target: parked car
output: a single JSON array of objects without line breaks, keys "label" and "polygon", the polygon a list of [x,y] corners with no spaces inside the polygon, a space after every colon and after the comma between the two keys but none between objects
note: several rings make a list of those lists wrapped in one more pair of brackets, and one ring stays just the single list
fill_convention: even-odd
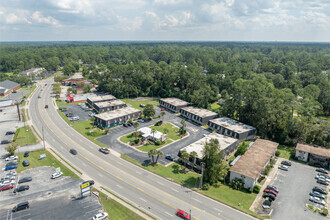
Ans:
[{"label": "parked car", "polygon": [[7,173],[4,175],[9,175],[16,176],[17,174],[17,172],[15,171],[11,171]]},{"label": "parked car", "polygon": [[63,108],[59,111],[63,112],[67,112],[67,109],[65,108]]},{"label": "parked car", "polygon": [[30,165],[29,161],[28,160],[24,160],[22,163],[23,167],[24,165],[25,167]]},{"label": "parked car", "polygon": [[69,117],[73,117],[74,116],[73,113],[67,113],[66,116]]},{"label": "parked car", "polygon": [[310,199],[309,200],[313,202],[318,204],[325,205],[325,201],[324,200],[317,197],[310,196]]},{"label": "parked car", "polygon": [[280,165],[278,168],[285,171],[288,171],[288,167],[284,165]]},{"label": "parked car", "polygon": [[4,175],[1,179],[1,181],[10,180],[15,180],[16,178],[16,176],[10,175]]},{"label": "parked car", "polygon": [[309,195],[315,197],[317,197],[321,199],[325,199],[325,198],[324,194],[320,194],[322,193],[316,191],[312,191],[312,193],[311,191]]},{"label": "parked car", "polygon": [[17,160],[18,158],[18,156],[17,155],[13,155],[11,156],[6,158],[5,161]]},{"label": "parked car", "polygon": [[175,159],[173,155],[169,154],[166,154],[165,159],[172,161],[174,161],[174,159]]},{"label": "parked car", "polygon": [[30,186],[29,188],[29,185],[24,185],[20,186],[13,191],[13,193],[15,193],[23,191],[29,190]]},{"label": "parked car", "polygon": [[39,94],[38,98],[40,99],[41,97]]},{"label": "parked car", "polygon": [[138,122],[143,123],[145,121],[142,119],[138,119]]},{"label": "parked car", "polygon": [[5,171],[15,169],[17,168],[17,165],[13,165],[11,166],[5,167]]},{"label": "parked car", "polygon": [[74,155],[77,155],[77,151],[74,149],[70,149],[70,153]]},{"label": "parked car", "polygon": [[276,197],[274,194],[269,193],[265,193],[264,192],[263,197],[266,198],[268,197],[270,201],[274,201]]},{"label": "parked car", "polygon": [[162,108],[161,111],[166,111],[166,109],[164,108]]},{"label": "parked car", "polygon": [[328,170],[327,172],[324,168],[317,168],[316,171],[321,173],[328,174]]},{"label": "parked car", "polygon": [[108,217],[108,213],[104,212],[100,212],[102,213],[99,213],[94,216],[93,215],[93,220],[101,220],[109,218]]},{"label": "parked car", "polygon": [[62,176],[64,174],[62,172],[58,173],[57,172],[53,174],[52,173],[51,179],[54,179]]},{"label": "parked car", "polygon": [[105,154],[109,154],[110,152],[111,151],[107,148],[103,147],[99,149],[99,151]]},{"label": "parked car", "polygon": [[330,178],[327,177],[322,175],[320,175],[315,178],[322,181],[325,181],[329,183],[330,183]]},{"label": "parked car", "polygon": [[14,165],[18,165],[18,162],[16,161],[13,161],[9,162],[5,165],[6,167]]},{"label": "parked car", "polygon": [[21,178],[18,182],[18,184],[19,184],[32,181],[32,177],[23,177],[25,178]]},{"label": "parked car", "polygon": [[12,142],[11,140],[5,140],[1,141],[1,144],[8,144]]},{"label": "parked car", "polygon": [[13,188],[13,185],[11,184],[6,185],[0,186],[0,191],[5,191]]},{"label": "parked car", "polygon": [[319,179],[318,178],[317,183],[328,186],[329,185],[328,181],[323,180]]},{"label": "parked car", "polygon": [[29,208],[29,202],[27,201],[20,203],[13,208],[12,211],[13,212],[19,211],[22,210]]},{"label": "parked car", "polygon": [[12,135],[16,133],[15,131],[10,131],[6,132],[6,135]]},{"label": "parked car", "polygon": [[27,151],[24,153],[24,157],[29,157],[29,151]]},{"label": "parked car", "polygon": [[287,166],[291,166],[293,164],[291,162],[287,161],[282,161],[281,164]]},{"label": "parked car", "polygon": [[271,185],[267,185],[267,187],[265,188],[270,189],[276,192],[277,193],[279,193],[279,191],[277,187]]},{"label": "parked car", "polygon": [[316,186],[314,186],[313,191],[316,191],[321,193],[322,194],[327,194],[327,191],[323,188]]},{"label": "parked car", "polygon": [[277,193],[274,191],[270,189],[267,189],[267,188],[262,192],[266,193],[270,193],[276,196],[277,196]]},{"label": "parked car", "polygon": [[177,208],[177,213],[176,211],[177,216],[181,217],[181,218],[189,220],[190,219],[190,215],[186,212],[182,210],[178,209]]},{"label": "parked car", "polygon": [[270,209],[271,205],[271,201],[268,199],[267,199],[263,202],[262,207],[265,209]]},{"label": "parked car", "polygon": [[0,185],[2,186],[7,185],[11,185],[15,184],[15,180],[5,180],[1,182]]}]

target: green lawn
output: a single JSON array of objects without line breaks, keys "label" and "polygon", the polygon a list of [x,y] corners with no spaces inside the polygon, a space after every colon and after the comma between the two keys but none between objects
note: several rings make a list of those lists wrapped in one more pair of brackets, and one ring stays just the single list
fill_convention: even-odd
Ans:
[{"label": "green lawn", "polygon": [[127,135],[121,137],[120,140],[121,141],[125,143],[131,142],[130,141],[135,139],[135,136],[134,138],[133,133],[131,133]]},{"label": "green lawn", "polygon": [[249,210],[249,208],[252,204],[255,199],[257,194],[253,193],[249,193],[246,189],[246,191],[240,191],[232,189],[230,186],[221,184],[217,187],[210,187],[208,191],[202,190],[198,190],[200,193],[219,201],[224,203],[230,206],[243,211],[252,215],[256,216],[256,214]]},{"label": "green lawn", "polygon": [[56,76],[62,74],[62,71],[58,71],[53,74]]},{"label": "green lawn", "polygon": [[[78,104],[76,103],[69,103],[65,101],[57,100],[56,101],[57,106],[64,106]],[[84,102],[78,102],[81,103],[86,103],[86,101],[82,101]]]},{"label": "green lawn", "polygon": [[220,105],[216,102],[215,102],[211,104],[211,107],[213,111],[216,110],[220,109]]},{"label": "green lawn", "polygon": [[177,133],[175,132],[179,131],[179,128],[168,122],[162,122],[164,123],[160,126],[152,126],[149,128],[154,128],[154,129],[163,133],[164,133],[164,129],[167,128],[169,132],[168,131],[167,137],[174,140],[177,140],[181,138],[181,136]]},{"label": "green lawn", "polygon": [[282,145],[279,145],[277,149],[280,153],[280,156],[278,156],[286,159],[290,159],[291,152],[292,153],[296,152],[295,151],[295,148],[294,147],[290,147]]},{"label": "green lawn", "polygon": [[[41,150],[37,151],[31,151],[28,158],[23,157],[24,153],[18,154],[19,158],[19,162],[17,170],[17,172],[20,172],[27,169],[43,166],[52,166],[56,168],[59,167],[61,168],[61,173],[62,171],[65,176],[70,176],[74,178],[78,179],[79,177],[55,158],[51,153],[46,150]],[[22,165],[22,161],[26,159],[29,160],[31,166],[25,167]],[[46,158],[44,159],[40,159],[40,155],[44,153],[46,153]]]},{"label": "green lawn", "polygon": [[25,109],[21,109],[22,120],[23,122],[27,121],[25,111]]},{"label": "green lawn", "polygon": [[100,202],[105,209],[108,214],[110,219],[119,219],[126,220],[124,219],[130,220],[132,219],[137,220],[141,220],[145,219],[143,218],[132,211],[123,205],[116,201],[110,198],[108,198],[108,196],[101,192],[99,192],[99,196]]},{"label": "green lawn", "polygon": [[145,104],[143,105],[149,104],[153,104],[151,105],[158,106],[159,104],[158,99],[156,100],[140,101],[134,101],[131,99],[120,99],[124,102],[128,104],[132,105],[132,107],[140,110],[144,110],[142,109],[144,108],[140,107],[140,104]]},{"label": "green lawn", "polygon": [[18,128],[15,135],[14,140],[15,143],[20,146],[25,145],[33,144],[38,142],[37,139],[33,133],[31,128],[29,127],[31,126],[27,126],[19,128]]},{"label": "green lawn", "polygon": [[30,87],[30,89],[26,86],[23,87],[21,87],[21,88],[17,90],[20,91],[26,91],[32,89]]},{"label": "green lawn", "polygon": [[152,172],[166,178],[170,179],[175,182],[190,188],[194,188],[197,186],[200,175],[196,173],[192,172],[185,173],[181,172],[180,166],[178,164],[174,163],[167,167],[164,166],[160,164],[152,165],[145,166],[131,158],[127,156],[122,154],[121,157],[122,158],[132,163]]},{"label": "green lawn", "polygon": [[164,142],[166,143],[162,143],[161,145],[157,145],[151,144],[148,143],[142,146],[135,148],[140,150],[142,151],[147,152],[148,152],[153,149],[157,149],[163,146],[172,142],[172,140],[168,139]]}]

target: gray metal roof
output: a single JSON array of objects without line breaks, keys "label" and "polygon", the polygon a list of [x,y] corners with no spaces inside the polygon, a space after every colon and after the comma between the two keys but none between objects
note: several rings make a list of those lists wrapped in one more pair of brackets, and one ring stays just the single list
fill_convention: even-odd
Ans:
[{"label": "gray metal roof", "polygon": [[0,83],[0,87],[3,87],[7,89],[11,89],[19,85],[18,83],[8,80],[6,80],[1,82]]}]

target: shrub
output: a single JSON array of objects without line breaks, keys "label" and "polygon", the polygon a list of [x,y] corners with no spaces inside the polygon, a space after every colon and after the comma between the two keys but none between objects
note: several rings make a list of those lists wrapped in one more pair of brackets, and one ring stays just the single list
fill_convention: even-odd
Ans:
[{"label": "shrub", "polygon": [[281,152],[277,150],[275,153],[275,156],[279,157],[281,153]]},{"label": "shrub", "polygon": [[260,186],[258,185],[254,185],[253,190],[253,192],[258,193],[260,192]]},{"label": "shrub", "polygon": [[247,150],[248,146],[244,141],[237,149],[237,150],[234,155],[236,156],[234,157],[240,156],[238,155],[243,155]]},{"label": "shrub", "polygon": [[322,216],[327,216],[328,214],[328,210],[326,208],[322,208],[320,214],[324,215]]},{"label": "shrub", "polygon": [[209,190],[210,185],[208,183],[204,183],[202,186],[202,190]]},{"label": "shrub", "polygon": [[248,189],[249,193],[252,193],[254,191],[252,190],[254,189],[250,188]]},{"label": "shrub", "polygon": [[243,188],[244,184],[243,180],[238,178],[234,178],[236,179],[232,180],[232,188],[237,190],[241,190]]},{"label": "shrub", "polygon": [[140,141],[140,139],[138,138],[132,142],[135,144],[138,144]]},{"label": "shrub", "polygon": [[265,169],[264,172],[265,175],[268,175],[271,169],[271,165],[268,164]]},{"label": "shrub", "polygon": [[162,125],[163,121],[159,121],[155,123],[155,126],[159,126]]},{"label": "shrub", "polygon": [[258,183],[260,183],[266,178],[264,176],[260,176],[258,180]]},{"label": "shrub", "polygon": [[312,162],[309,162],[310,167],[311,166],[315,166],[316,165]]},{"label": "shrub", "polygon": [[157,146],[162,144],[162,142],[158,140],[156,141],[155,142],[155,143]]}]

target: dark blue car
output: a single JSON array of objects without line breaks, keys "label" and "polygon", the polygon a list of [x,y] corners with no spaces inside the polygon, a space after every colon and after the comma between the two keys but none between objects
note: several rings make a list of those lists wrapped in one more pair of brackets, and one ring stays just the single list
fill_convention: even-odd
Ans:
[{"label": "dark blue car", "polygon": [[5,167],[5,171],[15,169],[17,168],[17,165],[13,165]]}]

